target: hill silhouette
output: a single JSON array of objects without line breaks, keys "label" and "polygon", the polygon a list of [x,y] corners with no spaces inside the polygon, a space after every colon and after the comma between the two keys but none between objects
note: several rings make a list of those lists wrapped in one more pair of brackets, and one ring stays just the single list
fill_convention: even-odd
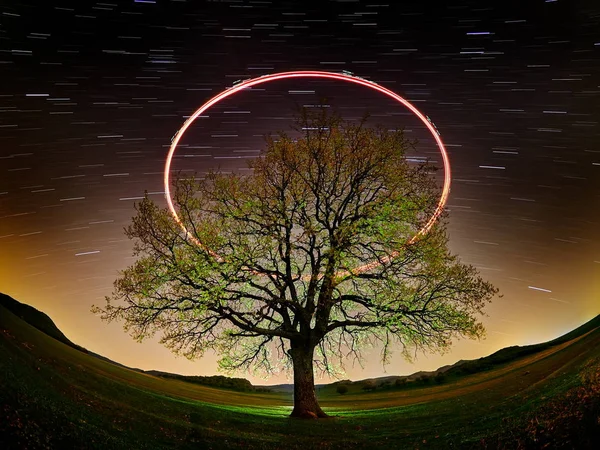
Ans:
[{"label": "hill silhouette", "polygon": [[[319,384],[315,387],[320,389],[341,384],[355,384],[361,387],[366,385],[379,386],[388,386],[404,380],[410,382],[435,377],[441,374],[448,376],[458,376],[486,371],[526,356],[531,355],[581,336],[595,329],[600,327],[600,314],[573,330],[552,340],[546,342],[524,346],[512,346],[501,349],[490,355],[472,360],[460,360],[453,364],[444,366],[432,371],[419,371],[409,375],[376,377],[354,381],[348,380],[342,380],[327,384]],[[4,307],[33,327],[53,338],[73,348],[114,364],[134,370],[163,378],[175,379],[192,383],[214,386],[244,391],[249,391],[257,389],[271,389],[277,391],[289,392],[293,390],[293,384],[263,385],[255,386],[247,379],[222,376],[190,376],[155,370],[145,370],[129,367],[111,360],[103,356],[90,351],[72,342],[62,333],[49,316],[33,307],[20,302],[5,294],[0,293],[0,306]]]},{"label": "hill silhouette", "polygon": [[[348,385],[354,385],[361,389],[366,387],[370,389],[389,386],[393,384],[402,386],[404,382],[426,381],[431,380],[439,382],[448,377],[458,377],[488,371],[500,367],[520,358],[535,354],[582,336],[600,327],[600,314],[570,332],[546,342],[524,346],[512,346],[501,349],[487,356],[472,360],[460,360],[453,364],[443,366],[433,371],[419,371],[409,375],[397,376],[388,376],[364,379],[355,381],[349,380],[341,380],[328,384],[320,384],[316,387],[322,391],[329,386]],[[287,392],[293,391],[293,384],[279,384],[268,387],[278,391]]]},{"label": "hill silhouette", "polygon": [[30,325],[49,336],[75,349],[88,353],[86,349],[71,342],[60,330],[49,316],[33,307],[29,305],[20,302],[5,294],[0,293],[0,305]]}]

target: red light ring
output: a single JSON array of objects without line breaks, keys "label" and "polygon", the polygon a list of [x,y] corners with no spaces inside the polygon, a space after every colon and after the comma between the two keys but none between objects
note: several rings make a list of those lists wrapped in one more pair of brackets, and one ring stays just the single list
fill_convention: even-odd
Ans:
[{"label": "red light ring", "polygon": [[[412,243],[425,234],[430,230],[443,211],[449,195],[451,180],[451,172],[449,158],[445,147],[437,130],[431,121],[413,105],[402,97],[390,90],[374,82],[346,73],[337,73],[322,71],[291,71],[261,76],[245,80],[223,91],[210,99],[194,112],[184,123],[174,136],[166,159],[164,173],[164,182],[165,196],[170,211],[175,220],[186,234],[189,239],[207,251],[216,258],[221,259],[219,255],[207,248],[193,236],[189,232],[183,224],[176,211],[171,198],[170,187],[170,168],[174,154],[181,139],[194,120],[211,107],[223,100],[247,88],[277,80],[297,78],[315,78],[341,80],[364,86],[384,94],[402,104],[417,116],[429,130],[436,141],[442,157],[444,168],[444,181],[441,196],[435,211],[423,228],[407,242]],[[351,270],[355,273],[361,273],[372,269],[381,264],[377,260]],[[398,252],[395,252],[383,262],[388,261],[397,256]]]}]

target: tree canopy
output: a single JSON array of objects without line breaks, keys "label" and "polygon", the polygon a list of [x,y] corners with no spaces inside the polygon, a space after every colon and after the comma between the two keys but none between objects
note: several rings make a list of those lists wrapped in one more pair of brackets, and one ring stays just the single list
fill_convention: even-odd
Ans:
[{"label": "tree canopy", "polygon": [[282,366],[294,368],[295,415],[324,416],[314,396],[313,366],[331,374],[352,358],[361,358],[361,349],[379,346],[383,363],[388,362],[393,350],[399,349],[408,359],[415,350],[445,351],[456,337],[480,338],[485,331],[478,317],[497,290],[481,278],[474,267],[464,264],[448,250],[445,216],[420,238],[412,239],[436,211],[439,195],[430,163],[410,164],[405,153],[411,146],[403,132],[367,126],[365,120],[353,124],[321,110],[317,113],[303,112],[294,131],[266,137],[265,151],[250,163],[251,171],[242,173],[211,172],[202,177],[178,178],[174,183],[173,197],[180,223],[168,211],[147,197],[136,206],[137,213],[125,234],[134,241],[135,263],[121,272],[104,307],[95,309],[106,320],[124,319],[125,328],[139,341],[160,330],[162,343],[175,352],[195,359],[211,348],[221,355],[219,366],[228,372],[251,367],[271,373]]}]

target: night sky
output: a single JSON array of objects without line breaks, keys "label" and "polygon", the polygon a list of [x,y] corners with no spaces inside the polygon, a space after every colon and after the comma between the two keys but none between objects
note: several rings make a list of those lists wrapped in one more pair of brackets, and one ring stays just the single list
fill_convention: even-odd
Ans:
[{"label": "night sky", "polygon": [[[163,205],[162,168],[172,135],[203,102],[240,79],[289,70],[351,71],[403,95],[434,121],[449,151],[454,176],[448,205],[451,248],[502,292],[486,310],[487,340],[458,342],[446,356],[421,356],[412,366],[397,356],[387,370],[388,374],[406,374],[483,356],[508,345],[522,345],[554,338],[600,313],[600,3],[594,0],[449,1],[437,10],[432,2],[343,0],[314,2],[264,1],[204,1],[42,2],[13,0],[0,3],[0,290],[49,314],[59,327],[73,342],[129,366],[200,375],[216,373],[215,356],[192,362],[178,358],[152,340],[137,344],[116,324],[107,325],[89,311],[92,304],[103,305],[118,271],[132,263],[131,244],[122,233],[145,191]],[[175,171],[240,170],[261,150],[265,133],[289,129],[297,107],[326,103],[348,120],[370,113],[369,123],[402,129],[418,142],[414,154],[442,164],[434,142],[422,124],[403,107],[363,87],[339,81],[305,80],[272,82],[230,97],[196,121],[184,138],[173,165]],[[374,349],[361,367],[348,368],[347,378],[358,379],[385,375]],[[253,383],[265,381],[244,373]],[[283,375],[266,381],[272,383],[286,379]]]}]

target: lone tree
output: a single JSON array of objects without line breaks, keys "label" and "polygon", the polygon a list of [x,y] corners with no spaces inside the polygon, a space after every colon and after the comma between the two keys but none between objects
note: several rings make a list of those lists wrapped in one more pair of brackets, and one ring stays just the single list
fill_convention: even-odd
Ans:
[{"label": "lone tree", "polygon": [[294,407],[291,417],[326,417],[315,396],[313,366],[331,374],[350,359],[361,359],[361,349],[378,346],[384,364],[389,361],[392,349],[399,348],[408,359],[416,350],[443,351],[450,346],[452,337],[482,337],[484,329],[476,317],[497,289],[481,278],[474,267],[462,263],[450,253],[443,219],[420,239],[411,239],[427,222],[436,209],[439,195],[429,164],[409,164],[404,152],[411,146],[402,132],[366,127],[365,122],[351,123],[323,111],[301,114],[292,137],[284,132],[266,139],[266,150],[251,162],[248,174],[211,172],[203,178],[176,179],[173,197],[180,223],[169,212],[146,197],[136,207],[137,213],[125,234],[134,241],[135,264],[122,271],[104,308],[93,307],[105,321],[124,319],[124,327],[137,341],[162,331],[161,343],[175,352],[195,359],[211,348],[221,354],[220,367],[228,372],[251,367],[269,372],[285,366],[294,370]]}]

